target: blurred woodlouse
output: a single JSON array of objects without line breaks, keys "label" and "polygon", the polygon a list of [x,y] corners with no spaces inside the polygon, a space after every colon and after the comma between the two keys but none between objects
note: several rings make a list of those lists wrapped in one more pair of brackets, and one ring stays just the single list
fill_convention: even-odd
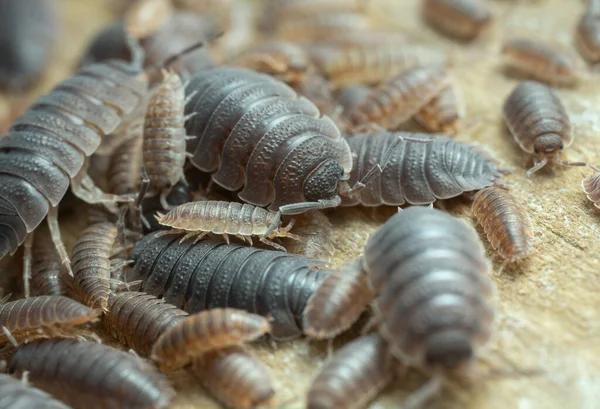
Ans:
[{"label": "blurred woodlouse", "polygon": [[330,40],[332,36],[335,37],[337,33],[350,30],[361,32],[367,32],[371,29],[373,25],[369,18],[362,13],[350,12],[342,12],[338,13],[322,13],[303,16],[293,15],[281,21],[276,25],[275,36],[280,39],[305,43],[318,43]]},{"label": "blurred woodlouse", "polygon": [[418,112],[414,115],[413,119],[429,132],[441,132],[448,135],[452,135],[457,132],[459,125],[459,121],[463,114],[463,108],[457,94],[454,86],[448,85],[440,91],[441,92],[428,103]]},{"label": "blurred woodlouse", "polygon": [[124,18],[124,26],[128,35],[139,40],[147,37],[153,34],[161,28],[171,16],[173,12],[173,7],[170,0],[139,0],[127,9]]},{"label": "blurred woodlouse", "polygon": [[368,286],[368,277],[362,269],[361,258],[346,263],[337,269],[325,279],[309,299],[303,315],[303,325],[305,334],[309,337],[314,339],[333,338],[350,327],[357,319],[374,297]]},{"label": "blurred woodlouse", "polygon": [[294,233],[302,239],[301,241],[288,238],[284,238],[284,246],[288,252],[303,255],[307,257],[325,260],[329,261],[335,252],[335,248],[332,235],[333,231],[333,226],[328,217],[319,211],[311,211],[301,215],[295,216]]},{"label": "blurred woodlouse", "polygon": [[187,313],[151,295],[138,292],[121,292],[108,297],[108,311],[104,314],[103,322],[108,332],[123,344],[130,347],[143,356],[149,356],[154,344],[161,334],[171,327],[187,317]]},{"label": "blurred woodlouse", "polygon": [[347,344],[337,352],[325,365],[313,381],[309,389],[307,399],[307,409],[345,408],[350,409],[362,409],[392,380],[394,367],[392,358],[389,353],[387,344],[378,333],[361,337]]},{"label": "blurred woodlouse", "polygon": [[[75,327],[89,322],[97,318],[100,313],[66,297],[60,296],[37,296],[6,303],[0,305],[0,328],[4,326],[16,341],[26,341],[40,337],[46,337],[56,335],[68,335]],[[6,344],[8,340],[6,332],[0,332],[0,344]]]},{"label": "blurred woodlouse", "polygon": [[207,352],[253,341],[261,337],[270,330],[269,320],[261,316],[234,309],[224,309],[218,308],[201,312],[181,321],[164,332],[154,344],[151,357],[154,361],[159,363],[162,371],[171,371],[181,367]]},{"label": "blurred woodlouse", "polygon": [[51,240],[50,233],[44,225],[35,231],[31,255],[31,295],[35,296],[46,295],[66,295],[70,286],[70,282],[71,278],[61,260]]},{"label": "blurred woodlouse", "polygon": [[0,408],[5,409],[31,408],[40,409],[71,409],[46,393],[12,377],[4,374],[0,374]]},{"label": "blurred woodlouse", "polygon": [[600,0],[589,0],[585,11],[578,22],[575,35],[577,45],[581,55],[589,62],[594,64],[600,62]]},{"label": "blurred woodlouse", "polygon": [[499,186],[491,186],[480,191],[475,195],[472,207],[472,213],[483,228],[493,248],[508,262],[520,261],[531,253],[532,249],[531,239],[532,227],[528,215],[509,191]]},{"label": "blurred woodlouse", "polygon": [[176,207],[165,215],[158,213],[156,218],[160,224],[170,226],[176,230],[164,230],[159,235],[187,232],[180,241],[195,237],[195,243],[209,233],[224,235],[224,239],[229,243],[228,233],[252,244],[251,236],[261,236],[260,241],[279,250],[286,251],[284,247],[269,240],[269,238],[280,237],[289,237],[300,241],[302,239],[296,235],[289,232],[294,223],[290,223],[287,227],[281,227],[280,212],[272,212],[256,206],[234,202],[214,201],[201,201],[186,203]]},{"label": "blurred woodlouse", "polygon": [[145,361],[133,355],[101,344],[90,342],[79,342],[69,339],[50,339],[35,341],[19,346],[10,361],[8,372],[18,377],[27,371],[29,380],[33,385],[51,394],[75,409],[107,409],[111,408],[164,409],[169,408],[175,393],[166,378]]},{"label": "blurred woodlouse", "polygon": [[91,64],[114,59],[128,61],[131,59],[131,51],[127,44],[124,22],[120,20],[109,24],[100,30],[88,44],[79,63],[79,67]]},{"label": "blurred woodlouse", "polygon": [[600,169],[591,165],[587,165],[595,172],[582,180],[582,187],[587,197],[596,207],[600,208]]},{"label": "blurred woodlouse", "polygon": [[152,233],[139,240],[133,252],[134,268],[132,280],[143,280],[140,290],[156,296],[190,313],[216,308],[236,308],[271,318],[271,336],[277,340],[291,339],[302,335],[302,316],[307,300],[330,271],[326,270],[314,270],[319,261],[291,255],[286,253],[228,244],[213,240],[203,240],[193,245],[190,241],[179,243],[178,237],[168,236],[156,237],[157,233]]},{"label": "blurred woodlouse", "polygon": [[188,151],[193,152],[191,163],[204,172],[212,173],[212,180],[231,192],[243,189],[237,195],[245,202],[287,214],[295,214],[311,210],[337,206],[341,202],[338,183],[345,179],[352,166],[352,161],[348,145],[333,122],[328,117],[322,117],[315,106],[283,83],[268,76],[240,68],[220,68],[201,72],[193,77],[186,89],[187,96],[194,93],[186,107],[186,115],[196,113],[186,124],[187,134],[197,138],[188,145]]},{"label": "blurred woodlouse", "polygon": [[[501,171],[494,162],[474,149],[446,137],[423,134],[392,133],[361,134],[350,137],[348,141],[354,157],[353,162],[354,166],[349,180],[350,184],[363,179],[375,163],[388,162],[382,172],[363,189],[354,196],[344,196],[343,206],[350,206],[360,204],[364,206],[376,206],[385,205],[400,206],[406,203],[413,204],[428,204],[433,202],[458,196],[466,192],[482,189],[495,183],[501,176]],[[429,144],[413,142],[419,138],[432,140]],[[398,135],[404,135],[408,137],[398,143]],[[389,160],[383,159],[384,155],[390,155]]]},{"label": "blurred woodlouse", "polygon": [[561,155],[565,147],[569,147],[574,139],[571,129],[569,117],[561,101],[551,88],[538,82],[530,81],[523,81],[515,88],[505,101],[503,109],[504,120],[514,139],[525,152],[535,155],[534,166],[526,172],[528,177],[545,166],[550,160],[565,166],[586,166],[585,162],[568,162],[562,159]]},{"label": "blurred woodlouse", "polygon": [[450,80],[446,70],[441,66],[426,66],[413,69],[399,75],[375,88],[348,116],[355,125],[360,125],[370,123],[376,123],[389,129],[395,129],[418,112],[448,85]]},{"label": "blurred woodlouse", "polygon": [[239,346],[234,346],[222,350],[211,352],[193,361],[190,370],[201,382],[205,388],[221,402],[228,407],[235,409],[251,409],[257,407],[271,407],[275,394],[274,380],[269,368],[258,359]]},{"label": "blurred woodlouse", "polygon": [[115,224],[109,222],[93,224],[84,230],[73,249],[72,258],[72,266],[74,273],[74,285],[78,296],[83,303],[91,308],[106,310],[109,296],[112,265],[110,259],[117,235],[117,228]]},{"label": "blurred woodlouse", "polygon": [[492,15],[485,0],[422,0],[422,14],[426,22],[435,29],[450,36],[466,41],[474,39],[490,26],[492,19]]},{"label": "blurred woodlouse", "polygon": [[1,0],[0,5],[0,88],[18,89],[29,86],[40,78],[50,61],[55,43],[58,39],[58,25],[56,9],[58,5],[54,0],[35,0],[26,2],[11,0]]},{"label": "blurred woodlouse", "polygon": [[553,85],[570,86],[574,85],[581,79],[582,65],[576,56],[567,51],[543,42],[527,39],[516,38],[503,43],[502,52],[508,66],[529,76],[536,80]]}]

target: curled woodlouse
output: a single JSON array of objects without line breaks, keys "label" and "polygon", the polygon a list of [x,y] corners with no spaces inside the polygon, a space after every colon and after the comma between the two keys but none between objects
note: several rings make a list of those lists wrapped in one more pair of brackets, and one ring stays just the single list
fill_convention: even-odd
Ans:
[{"label": "curled woodlouse", "polygon": [[57,400],[56,400],[46,393],[36,388],[27,385],[25,382],[17,380],[10,376],[4,374],[0,374],[0,408],[5,409],[31,408],[40,409],[70,409],[69,407]]},{"label": "curled woodlouse", "polygon": [[58,37],[56,9],[56,1],[42,0],[35,0],[25,3],[13,0],[1,0],[0,5],[0,87],[17,89],[22,88],[35,82],[41,75],[50,61],[54,44]]},{"label": "curled woodlouse", "polygon": [[459,373],[467,369],[474,356],[476,347],[486,342],[490,335],[493,312],[487,301],[491,292],[491,284],[487,276],[491,267],[485,256],[483,246],[475,231],[464,222],[437,210],[420,207],[412,207],[396,214],[369,238],[364,250],[363,265],[369,276],[370,285],[378,295],[373,304],[376,312],[382,318],[380,332],[389,343],[391,352],[404,363],[430,370],[435,374],[443,374],[447,371]]},{"label": "curled woodlouse", "polygon": [[[481,189],[495,183],[502,176],[495,162],[470,147],[445,137],[425,134],[383,133],[381,134],[359,134],[348,139],[354,158],[354,166],[349,180],[351,184],[364,178],[374,164],[382,162],[385,154],[390,154],[389,159],[382,173],[354,196],[344,196],[342,206],[348,206],[360,204],[364,206],[375,206],[386,205],[399,206],[405,204],[427,204],[461,195],[462,193]],[[432,140],[429,144],[413,142],[419,138]],[[404,135],[409,137],[398,143],[398,135]]]},{"label": "curled woodlouse", "polygon": [[308,391],[307,400],[307,409],[345,408],[350,409],[362,409],[393,379],[393,361],[390,356],[387,344],[379,334],[372,334],[357,339],[347,344],[334,354],[331,360],[327,362],[313,381]]},{"label": "curled woodlouse", "polygon": [[149,194],[159,194],[164,208],[168,208],[166,198],[172,186],[184,178],[183,169],[186,158],[186,138],[184,110],[185,104],[185,91],[179,75],[172,72],[163,71],[163,80],[151,98],[149,102],[144,125],[143,152],[143,161],[145,170],[149,179]]},{"label": "curled woodlouse", "polygon": [[173,6],[170,0],[139,0],[126,10],[124,19],[124,23],[127,34],[132,37],[138,39],[145,38],[153,34],[162,27],[173,13]]},{"label": "curled woodlouse", "polygon": [[285,84],[268,76],[239,68],[219,68],[200,72],[193,77],[185,90],[188,95],[194,93],[186,107],[185,115],[196,114],[186,122],[187,134],[197,138],[188,145],[188,151],[193,152],[190,162],[203,171],[212,173],[213,181],[231,191],[242,189],[238,196],[244,201],[257,206],[268,206],[269,210],[279,210],[285,214],[293,214],[311,210],[337,206],[340,202],[338,183],[345,179],[352,166],[352,161],[348,145],[333,122],[328,117],[321,117],[317,108],[305,98],[300,97]]},{"label": "curled woodlouse", "polygon": [[451,135],[457,133],[459,120],[463,115],[463,110],[454,86],[448,85],[440,91],[441,92],[422,108],[419,112],[414,115],[413,119],[429,132],[440,132]]},{"label": "curled woodlouse", "polygon": [[320,259],[329,261],[335,252],[335,248],[332,235],[333,230],[333,226],[328,217],[319,211],[311,211],[301,215],[295,216],[296,223],[294,225],[294,233],[303,240],[296,240],[288,238],[284,238],[284,246],[289,253],[300,254],[310,258]]},{"label": "curled woodlouse", "polygon": [[72,258],[72,266],[74,273],[74,286],[78,296],[85,305],[95,309],[106,310],[109,296],[112,265],[110,259],[117,235],[117,228],[115,224],[109,222],[93,224],[84,230],[73,249]]},{"label": "curled woodlouse", "polygon": [[361,259],[357,259],[346,263],[337,269],[325,279],[309,299],[303,315],[303,325],[305,334],[311,338],[317,339],[332,338],[350,327],[359,317],[375,296],[368,286],[368,277],[362,268]]},{"label": "curled woodlouse", "polygon": [[422,14],[426,22],[434,28],[450,36],[464,40],[471,40],[480,35],[492,23],[492,15],[485,0],[422,0]]},{"label": "curled woodlouse", "polygon": [[[0,305],[0,328],[4,326],[17,341],[24,341],[41,337],[46,337],[54,335],[68,334],[75,326],[87,323],[95,319],[101,313],[66,297],[60,296],[38,296],[6,303]],[[0,344],[5,344],[8,340],[6,332],[0,332]]]},{"label": "curled woodlouse", "polygon": [[187,364],[197,357],[211,351],[256,340],[261,337],[270,330],[269,320],[261,316],[234,309],[224,309],[218,308],[201,312],[181,321],[164,332],[155,343],[152,350],[152,359],[159,363],[162,371],[171,371]]},{"label": "curled woodlouse", "polygon": [[546,43],[534,40],[522,38],[514,38],[503,43],[502,52],[508,66],[539,81],[554,85],[570,86],[574,85],[580,80],[581,76],[582,64],[572,53]]},{"label": "curled woodlouse", "polygon": [[164,409],[169,408],[175,393],[166,378],[143,360],[133,355],[101,344],[89,342],[79,342],[69,339],[50,339],[35,341],[19,346],[10,361],[8,372],[18,376],[27,371],[29,380],[33,385],[47,392],[76,409]]},{"label": "curled woodlouse", "polygon": [[590,63],[596,63],[600,62],[600,0],[589,0],[586,10],[580,19],[576,27],[576,42],[581,55]]},{"label": "curled woodlouse", "polygon": [[165,215],[158,213],[156,218],[159,223],[173,228],[176,230],[163,231],[160,235],[186,232],[181,241],[197,236],[195,242],[199,240],[209,233],[220,234],[224,236],[225,240],[229,243],[228,233],[252,244],[251,236],[261,236],[260,241],[280,250],[285,251],[284,247],[269,240],[269,238],[280,237],[289,237],[294,239],[303,240],[296,235],[288,232],[294,224],[292,223],[285,227],[281,227],[280,213],[271,211],[251,205],[234,202],[214,201],[201,201],[186,203],[175,208]]},{"label": "curled woodlouse", "polygon": [[132,254],[134,262],[133,280],[143,279],[140,290],[163,298],[167,302],[191,313],[214,308],[235,308],[271,317],[271,335],[278,340],[290,339],[302,335],[302,316],[307,300],[321,282],[330,272],[326,270],[313,270],[318,261],[285,253],[227,244],[210,239],[201,241],[193,245],[190,241],[179,243],[179,238],[171,236],[156,237],[157,233],[151,233],[138,242]]},{"label": "curled woodlouse", "polygon": [[274,379],[269,368],[258,359],[237,345],[219,351],[215,351],[193,361],[190,370],[193,374],[197,376],[205,388],[221,402],[228,407],[235,409],[251,409],[257,407],[270,407],[275,395]]},{"label": "curled woodlouse", "polygon": [[142,149],[144,140],[141,133],[122,142],[114,151],[110,157],[110,162],[107,174],[107,179],[108,191],[114,194],[123,196],[127,195],[132,196],[138,192],[140,183],[141,174],[141,170],[143,163],[143,151]]},{"label": "curled woodlouse", "polygon": [[108,332],[122,343],[132,348],[143,356],[149,356],[155,342],[165,331],[187,317],[187,313],[151,295],[139,292],[121,292],[110,296],[108,300],[108,311],[104,314],[103,322]]},{"label": "curled woodlouse", "polygon": [[503,108],[504,120],[514,139],[525,152],[535,155],[534,166],[526,172],[528,177],[545,166],[550,160],[562,165],[571,166],[583,166],[587,164],[580,162],[568,162],[562,159],[561,155],[565,147],[569,147],[574,139],[571,129],[569,117],[561,101],[551,88],[538,82],[530,81],[523,81],[515,88],[505,101]]},{"label": "curled woodlouse", "polygon": [[35,233],[32,247],[31,282],[31,295],[35,296],[46,295],[65,295],[70,285],[71,278],[61,260],[52,242],[48,229],[44,227],[37,229]]},{"label": "curled woodlouse", "polygon": [[483,228],[490,243],[507,262],[518,261],[528,256],[532,252],[531,235],[532,227],[529,217],[510,192],[504,188],[497,186],[491,186],[480,191],[475,195],[472,207],[472,213]]},{"label": "curled woodlouse", "polygon": [[375,88],[348,116],[355,125],[371,123],[376,123],[390,129],[394,129],[416,114],[448,85],[450,80],[445,68],[441,66],[426,66],[413,69],[399,75]]}]

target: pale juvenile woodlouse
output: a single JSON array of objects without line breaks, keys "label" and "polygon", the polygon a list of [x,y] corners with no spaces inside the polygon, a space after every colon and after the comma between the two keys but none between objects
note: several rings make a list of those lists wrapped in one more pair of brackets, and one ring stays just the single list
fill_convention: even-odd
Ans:
[{"label": "pale juvenile woodlouse", "polygon": [[568,114],[559,98],[551,88],[538,82],[530,81],[524,81],[519,84],[506,99],[503,108],[504,120],[514,139],[524,151],[535,156],[534,165],[527,173],[528,177],[545,166],[550,160],[562,165],[571,166],[586,166],[584,162],[568,162],[560,158],[563,150],[571,145],[574,139]]},{"label": "pale juvenile woodlouse", "polygon": [[41,337],[47,337],[55,335],[68,335],[75,327],[92,321],[98,317],[100,313],[66,297],[60,296],[37,296],[6,303],[0,305],[0,328],[6,328],[10,334],[0,332],[0,344],[5,344],[11,337],[18,341],[25,341]]},{"label": "pale juvenile woodlouse", "polygon": [[[478,190],[493,184],[501,177],[501,172],[496,163],[472,148],[445,137],[425,134],[384,133],[380,134],[361,134],[350,137],[348,141],[353,154],[353,168],[349,183],[363,179],[376,163],[388,162],[381,173],[356,195],[343,198],[343,206],[361,205],[368,206],[415,204],[428,204],[433,202],[458,196],[465,192]],[[416,139],[431,140],[433,143],[415,143]],[[398,142],[398,134],[410,137]],[[389,155],[389,159],[385,159],[384,155]]]},{"label": "pale juvenile woodlouse", "polygon": [[450,36],[463,40],[472,40],[477,37],[485,30],[489,27],[492,21],[492,15],[485,0],[422,0],[422,14],[426,22],[435,29]]},{"label": "pale juvenile woodlouse", "polygon": [[68,339],[50,339],[34,341],[20,346],[10,360],[8,372],[20,377],[26,371],[31,384],[47,392],[76,409],[168,409],[175,393],[166,378],[145,361],[131,354],[101,344],[89,342],[79,342]]},{"label": "pale juvenile woodlouse", "polygon": [[201,241],[193,245],[190,241],[179,243],[178,237],[168,236],[156,237],[156,233],[151,233],[138,242],[133,252],[134,268],[132,280],[143,280],[140,290],[157,296],[190,313],[216,308],[235,308],[271,317],[271,337],[280,340],[291,339],[302,335],[302,316],[307,300],[330,271],[326,270],[315,270],[318,261],[285,253],[227,244],[210,239]]},{"label": "pale juvenile woodlouse", "polygon": [[229,244],[229,234],[233,235],[252,244],[251,236],[261,236],[260,241],[279,250],[285,251],[284,247],[268,239],[276,237],[288,237],[298,240],[303,240],[296,235],[289,232],[294,223],[290,223],[287,227],[281,227],[280,212],[273,212],[256,206],[234,202],[214,201],[188,202],[173,209],[165,215],[158,213],[156,218],[159,223],[173,228],[176,230],[167,230],[159,234],[161,235],[186,232],[181,241],[195,237],[195,243],[209,233],[222,235]]},{"label": "pale juvenile woodlouse", "polygon": [[372,334],[357,339],[347,344],[342,348],[327,362],[314,379],[308,391],[307,398],[307,409],[324,409],[331,408],[362,409],[392,380],[394,364],[387,344],[379,334]]},{"label": "pale juvenile woodlouse", "polygon": [[225,309],[217,308],[201,312],[179,322],[164,332],[156,341],[152,350],[151,358],[160,365],[161,371],[171,371],[179,368],[189,363],[196,357],[203,355],[208,352],[253,341],[261,337],[270,330],[269,320],[261,316],[234,309]]},{"label": "pale juvenile woodlouse", "polygon": [[36,388],[27,385],[25,382],[17,380],[5,374],[0,374],[0,409],[7,409],[29,408],[42,409],[70,409],[69,407],[57,400],[56,400],[46,393]]},{"label": "pale juvenile woodlouse", "polygon": [[510,192],[505,188],[497,186],[491,186],[476,193],[472,206],[472,213],[483,228],[493,248],[508,262],[519,261],[528,256],[533,249],[531,241],[532,229],[531,222],[527,214]]},{"label": "pale juvenile woodlouse", "polygon": [[[31,285],[31,295],[35,296],[46,295],[65,295],[70,287],[70,282],[71,278],[61,260],[51,239],[50,233],[46,226],[42,226],[36,230],[34,235],[31,252]],[[25,292],[26,297],[29,295]]]},{"label": "pale juvenile woodlouse", "polygon": [[348,145],[333,122],[328,117],[322,117],[314,104],[296,94],[293,90],[283,83],[266,75],[239,68],[220,68],[201,72],[193,77],[186,89],[187,96],[194,93],[186,107],[185,115],[196,114],[186,122],[187,134],[197,138],[188,145],[188,151],[192,152],[191,163],[203,171],[212,173],[212,181],[231,191],[242,189],[237,195],[245,202],[290,214],[340,205],[339,183],[345,179],[352,166],[352,161]]},{"label": "pale juvenile woodlouse", "polygon": [[108,311],[104,314],[103,322],[108,332],[123,344],[130,347],[143,356],[149,356],[154,344],[161,334],[171,327],[187,317],[187,313],[151,295],[138,292],[121,292],[110,296],[108,300]]},{"label": "pale juvenile woodlouse", "polygon": [[600,62],[600,0],[589,0],[585,11],[581,17],[576,27],[576,31],[575,36],[577,45],[581,55],[589,62],[594,64]]},{"label": "pale juvenile woodlouse", "polygon": [[228,407],[235,409],[251,409],[257,407],[271,407],[275,394],[275,386],[273,377],[269,368],[258,359],[239,346],[234,346],[219,351],[211,352],[200,358],[195,359],[192,363],[190,370],[201,382],[205,388],[221,402]]}]

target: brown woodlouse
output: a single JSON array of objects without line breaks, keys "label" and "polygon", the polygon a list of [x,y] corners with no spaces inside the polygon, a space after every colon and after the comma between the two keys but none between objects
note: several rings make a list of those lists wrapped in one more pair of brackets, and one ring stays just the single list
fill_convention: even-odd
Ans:
[{"label": "brown woodlouse", "polygon": [[519,84],[506,99],[503,109],[504,120],[514,139],[525,152],[535,155],[534,166],[526,172],[528,177],[545,166],[550,160],[565,166],[586,166],[584,162],[568,162],[564,160],[560,156],[565,148],[570,146],[574,139],[571,129],[569,117],[561,101],[551,88],[538,82],[530,81],[524,81]]},{"label": "brown woodlouse", "polygon": [[258,359],[249,353],[245,351],[243,347],[236,346],[217,351],[211,352],[193,361],[190,370],[201,382],[208,392],[225,405],[234,409],[250,409],[258,407],[271,407],[275,394],[274,380],[269,368]]},{"label": "brown woodlouse", "polygon": [[4,374],[0,374],[0,409],[7,409],[31,408],[40,409],[70,409],[69,407],[57,400],[56,400],[46,393],[36,388],[27,385],[25,382],[17,380],[10,376]]},{"label": "brown woodlouse", "polygon": [[373,24],[367,16],[361,13],[351,12],[343,12],[339,13],[323,13],[312,15],[300,16],[296,15],[291,18],[287,18],[280,22],[276,27],[275,36],[280,39],[305,43],[319,43],[327,41],[336,36],[337,33],[350,30],[361,32],[367,32],[372,28]]},{"label": "brown woodlouse", "polygon": [[254,341],[270,331],[269,320],[261,316],[234,309],[224,309],[218,308],[201,312],[181,321],[164,332],[155,343],[152,350],[151,358],[160,365],[162,372],[171,371],[184,366],[194,359],[210,351]]},{"label": "brown woodlouse", "polygon": [[[353,154],[353,168],[349,183],[363,179],[372,168],[373,164],[387,162],[382,173],[354,196],[344,196],[342,206],[351,206],[359,204],[366,206],[417,204],[428,204],[433,202],[458,196],[466,192],[482,189],[495,183],[501,176],[501,171],[494,162],[470,147],[445,137],[425,134],[391,133],[381,134],[358,134],[347,139]],[[419,139],[430,139],[432,143],[414,143]],[[407,136],[398,143],[398,135]],[[384,159],[384,155],[389,155],[389,159]]]},{"label": "brown woodlouse", "polygon": [[63,295],[67,294],[71,279],[56,250],[51,240],[50,233],[46,226],[42,226],[35,231],[32,248],[31,265],[31,295],[35,296],[46,295]]},{"label": "brown woodlouse", "polygon": [[546,43],[530,39],[514,38],[503,43],[502,52],[508,66],[537,80],[551,85],[566,86],[573,86],[580,80],[581,76],[582,64],[576,56],[566,51]]},{"label": "brown woodlouse", "polygon": [[580,19],[577,25],[575,34],[576,38],[576,42],[581,55],[589,62],[594,64],[600,62],[600,0],[589,0],[587,6],[586,10]]},{"label": "brown woodlouse", "polygon": [[[42,337],[68,335],[75,326],[87,323],[97,318],[100,313],[66,297],[60,296],[38,296],[6,303],[0,305],[0,327],[6,328],[12,337],[19,342]],[[9,339],[6,332],[0,332],[0,344],[6,344]]]},{"label": "brown woodlouse", "polygon": [[353,164],[348,145],[333,122],[328,117],[322,117],[314,104],[301,97],[285,84],[271,77],[240,68],[219,68],[200,72],[193,77],[186,89],[187,96],[194,93],[186,107],[186,115],[196,113],[186,124],[187,134],[197,138],[188,145],[188,151],[193,152],[191,159],[192,164],[203,171],[212,173],[212,180],[231,192],[242,189],[238,196],[245,202],[287,214],[296,214],[311,210],[337,206],[341,202],[338,184],[346,179]]},{"label": "brown woodlouse", "polygon": [[149,179],[149,195],[160,195],[161,203],[166,210],[168,206],[166,198],[170,191],[171,187],[184,178],[183,169],[186,158],[186,134],[184,126],[186,119],[183,114],[185,106],[185,91],[179,75],[163,71],[163,80],[149,101],[145,119],[143,145],[143,163]]},{"label": "brown woodlouse", "polygon": [[450,79],[444,67],[440,66],[427,66],[416,68],[401,74],[378,86],[348,115],[353,124],[360,125],[371,123],[375,123],[390,129],[395,129],[418,112],[444,89],[449,83]]},{"label": "brown woodlouse", "polygon": [[414,115],[413,119],[429,132],[441,132],[448,135],[452,135],[456,133],[458,129],[460,120],[463,115],[463,108],[453,85],[448,85],[440,91],[441,92],[422,108],[419,112]]},{"label": "brown woodlouse", "polygon": [[594,205],[596,207],[600,208],[600,169],[591,165],[587,165],[595,172],[582,180],[582,186],[585,193],[588,198]]},{"label": "brown woodlouse", "polygon": [[336,353],[331,360],[327,362],[313,381],[309,389],[307,397],[307,409],[326,409],[330,408],[363,409],[392,380],[394,367],[387,344],[379,334],[372,334],[357,339],[347,344]]},{"label": "brown woodlouse", "polygon": [[305,334],[311,338],[317,339],[332,338],[349,328],[358,318],[375,296],[368,286],[368,277],[362,269],[361,258],[346,263],[341,266],[325,279],[309,299],[303,315],[303,325]]},{"label": "brown woodlouse", "polygon": [[443,33],[461,40],[469,41],[477,37],[485,30],[489,27],[492,21],[492,15],[485,0],[422,0],[422,14],[426,22],[435,29]]},{"label": "brown woodlouse", "polygon": [[176,207],[165,215],[158,213],[156,218],[159,223],[173,228],[176,230],[165,230],[159,235],[185,233],[181,242],[196,236],[195,243],[209,233],[222,235],[229,244],[229,234],[233,235],[252,244],[251,236],[261,236],[260,241],[279,250],[286,251],[284,247],[269,240],[269,238],[280,237],[289,237],[301,241],[302,239],[296,235],[288,232],[294,224],[292,223],[285,227],[281,227],[281,212],[273,212],[256,206],[234,202],[214,201],[201,201],[186,203]]},{"label": "brown woodlouse", "polygon": [[31,384],[47,392],[76,409],[168,409],[175,393],[166,378],[143,360],[133,355],[101,344],[89,342],[79,342],[69,339],[50,339],[35,341],[19,346],[10,361],[8,372],[18,377],[26,371]]},{"label": "brown woodlouse", "polygon": [[330,271],[322,269],[315,271],[318,261],[281,252],[227,244],[210,239],[201,241],[193,245],[190,240],[179,244],[179,238],[171,236],[156,237],[157,233],[152,233],[139,240],[132,254],[134,269],[131,280],[143,280],[140,290],[157,296],[190,313],[216,308],[236,308],[271,318],[271,336],[277,340],[291,339],[302,335],[302,316],[307,300]]},{"label": "brown woodlouse", "polygon": [[300,254],[310,258],[320,259],[329,261],[335,252],[335,247],[333,241],[333,226],[328,217],[320,211],[311,211],[301,215],[295,216],[294,233],[302,239],[301,241],[287,238],[284,238],[284,246],[288,252],[295,254]]},{"label": "brown woodlouse", "polygon": [[106,311],[110,287],[112,264],[110,259],[117,235],[117,228],[115,224],[108,222],[94,224],[85,229],[77,241],[72,253],[72,266],[74,273],[74,286],[80,300],[89,307]]},{"label": "brown woodlouse", "polygon": [[121,143],[111,154],[107,177],[108,192],[122,196],[132,196],[136,195],[139,189],[141,174],[141,169],[143,165],[143,137],[141,133],[129,138]]},{"label": "brown woodlouse", "polygon": [[137,292],[123,292],[109,296],[108,301],[108,311],[104,314],[103,322],[108,332],[123,344],[132,348],[138,353],[144,356],[149,356],[154,344],[161,334],[188,316],[188,314],[172,305],[165,303],[165,301],[148,294]]},{"label": "brown woodlouse", "polygon": [[531,242],[532,227],[529,217],[510,192],[503,187],[491,186],[480,191],[475,195],[472,207],[472,213],[483,228],[489,241],[494,249],[508,262],[514,262],[519,261],[528,256],[533,249]]}]

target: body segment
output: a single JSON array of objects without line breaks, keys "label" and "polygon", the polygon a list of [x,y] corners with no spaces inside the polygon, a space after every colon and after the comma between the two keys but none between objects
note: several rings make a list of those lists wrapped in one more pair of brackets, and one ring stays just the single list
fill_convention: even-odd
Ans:
[{"label": "body segment", "polygon": [[69,409],[69,407],[42,391],[33,387],[29,386],[24,382],[4,374],[0,374],[0,409],[7,409],[29,408],[44,409]]},{"label": "body segment", "polygon": [[491,23],[492,19],[492,15],[485,0],[422,0],[422,13],[424,18],[427,23],[444,34],[463,40],[472,40],[481,34]]}]

